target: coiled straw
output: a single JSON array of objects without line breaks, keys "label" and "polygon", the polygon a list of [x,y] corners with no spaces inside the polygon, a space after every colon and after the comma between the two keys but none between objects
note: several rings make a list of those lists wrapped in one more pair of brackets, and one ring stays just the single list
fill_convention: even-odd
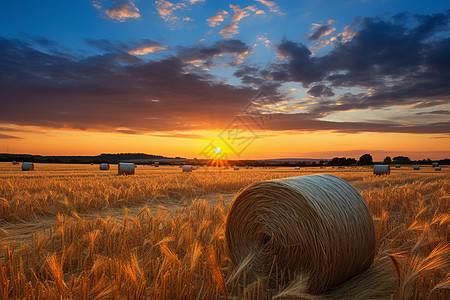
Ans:
[{"label": "coiled straw", "polygon": [[359,193],[352,185],[337,177],[326,174],[319,174],[260,182],[250,185],[239,193],[233,201],[227,217],[225,235],[230,258],[237,270],[244,265],[250,266],[249,275],[255,278],[268,276],[275,262],[280,269],[293,273],[305,275],[309,278],[307,285],[310,293],[321,293],[332,287],[369,268],[373,260],[375,251],[375,233],[372,219],[367,205]]}]

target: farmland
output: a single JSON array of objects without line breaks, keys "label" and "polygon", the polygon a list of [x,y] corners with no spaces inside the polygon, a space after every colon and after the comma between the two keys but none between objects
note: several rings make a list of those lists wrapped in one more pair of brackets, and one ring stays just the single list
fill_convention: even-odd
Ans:
[{"label": "farmland", "polygon": [[[426,166],[415,172],[412,165],[393,170],[390,176],[373,176],[371,167],[323,168],[301,168],[298,172],[291,168],[259,168],[234,170],[221,168],[203,167],[191,173],[182,173],[180,168],[164,166],[158,168],[140,165],[133,176],[118,176],[116,164],[107,171],[100,171],[98,165],[56,164],[37,164],[35,171],[24,172],[9,163],[0,163],[0,299],[111,299],[118,298],[141,299],[193,299],[236,298],[261,299],[302,297],[309,299],[412,299],[445,299],[450,297],[450,196],[450,168],[444,166],[440,172]],[[235,193],[251,183],[263,180],[314,174],[327,173],[347,180],[359,191],[368,205],[374,221],[376,233],[376,258],[370,270],[322,295],[307,295],[302,288],[302,278],[292,274],[283,274],[281,280],[274,283],[267,276],[250,283],[244,270],[240,276],[234,276],[235,268],[228,257],[224,237],[226,215]]]}]

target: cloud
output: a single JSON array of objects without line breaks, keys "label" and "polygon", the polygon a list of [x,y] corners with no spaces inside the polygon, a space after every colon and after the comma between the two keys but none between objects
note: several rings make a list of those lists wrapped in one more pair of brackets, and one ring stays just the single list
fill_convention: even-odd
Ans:
[{"label": "cloud", "polygon": [[231,38],[235,35],[239,33],[239,29],[238,24],[242,19],[250,15],[249,11],[254,11],[254,7],[249,6],[242,9],[239,5],[236,5],[230,4],[230,8],[233,10],[234,14],[232,18],[230,23],[219,32],[224,38]]},{"label": "cloud", "polygon": [[434,111],[420,112],[416,113],[416,115],[450,115],[450,111],[442,110],[438,110]]},{"label": "cloud", "polygon": [[[157,42],[149,39],[141,39],[143,40],[127,43],[119,41],[113,42],[104,39],[100,40],[87,39],[86,42],[89,45],[99,50],[109,52],[114,52],[117,54],[121,54],[125,60],[124,54],[137,55],[143,55],[147,54],[168,49],[168,46],[164,46]],[[138,62],[133,58],[129,57],[128,60]]]},{"label": "cloud", "polygon": [[13,136],[5,134],[0,133],[0,140],[9,139],[22,139],[21,137]]},{"label": "cloud", "polygon": [[320,84],[314,86],[306,92],[314,97],[331,97],[335,95],[332,90],[328,87],[324,85]]},{"label": "cloud", "polygon": [[[163,131],[172,131],[202,129],[208,128],[217,129],[223,128],[248,102],[255,93],[250,87],[236,87],[217,82],[215,78],[186,70],[187,65],[178,57],[170,56],[162,59],[145,61],[140,59],[130,60],[124,63],[125,57],[135,57],[119,50],[114,51],[115,43],[104,41],[94,41],[93,44],[112,50],[104,53],[77,58],[69,56],[59,56],[41,52],[22,40],[0,38],[0,107],[0,123],[43,127],[120,132],[126,131],[133,134]],[[223,52],[238,53],[246,49],[245,43],[236,41],[216,42],[210,49],[215,47]]]},{"label": "cloud", "polygon": [[[284,39],[276,47],[281,60],[271,64],[266,69],[259,67],[248,68],[244,64],[234,75],[246,84],[261,84],[266,79],[281,83],[296,82],[307,88],[310,95],[318,98],[315,102],[313,97],[305,103],[305,109],[310,115],[301,115],[302,121],[295,122],[291,120],[291,126],[287,120],[293,116],[281,118],[286,121],[278,128],[308,128],[322,130],[334,130],[346,132],[367,131],[415,133],[445,133],[449,122],[437,122],[435,116],[443,114],[442,109],[430,114],[422,113],[429,118],[420,119],[427,124],[412,125],[404,120],[368,122],[331,122],[320,118],[343,111],[379,109],[400,106],[416,109],[434,108],[450,104],[450,91],[448,84],[450,77],[450,40],[445,33],[448,32],[450,15],[446,12],[441,14],[413,16],[406,14],[401,18],[359,18],[350,27],[345,27],[344,32],[352,32],[338,38],[330,51],[321,57],[315,56],[304,44]],[[408,113],[413,118],[417,110]]]},{"label": "cloud", "polygon": [[242,59],[252,51],[251,47],[239,40],[235,39],[224,39],[215,42],[212,46],[196,45],[188,47],[177,47],[177,57],[181,59],[184,62],[201,62],[210,67],[213,63],[213,59],[221,56],[225,54],[231,54],[238,58]]},{"label": "cloud", "polygon": [[[151,60],[129,54],[135,49],[162,46],[151,40],[128,42],[101,40],[85,41],[97,49],[95,54],[52,53],[40,49],[44,47],[36,41],[0,38],[0,123],[71,129],[125,132],[132,134],[203,129],[221,129],[246,106],[256,93],[255,88],[263,85],[276,102],[274,107],[283,106],[283,111],[267,124],[266,130],[295,131],[330,131],[347,133],[364,132],[382,132],[448,134],[450,122],[445,119],[450,101],[450,63],[449,12],[431,15],[405,15],[401,18],[360,18],[352,26],[353,36],[346,40],[337,37],[328,54],[316,56],[302,43],[284,39],[275,48],[283,58],[265,66],[240,64],[233,76],[241,80],[241,87],[219,82],[219,78],[193,68],[190,62],[198,61],[202,64],[215,64],[225,58],[245,55],[252,48],[238,39],[221,39],[209,46],[199,44],[173,48],[175,55]],[[344,111],[392,109],[396,107],[408,107],[402,118],[391,120],[373,118],[369,121],[341,122],[325,118]],[[295,103],[301,112],[284,108],[291,99],[280,91],[283,84],[292,82],[302,85],[311,95]],[[419,123],[404,119],[405,113],[413,117],[422,112]],[[58,47],[52,42],[47,42],[50,48]],[[235,20],[242,19],[242,15],[238,15]]]},{"label": "cloud", "polygon": [[223,10],[222,11],[218,11],[215,16],[211,17],[207,19],[207,22],[209,22],[209,26],[214,27],[218,25],[220,25],[220,23],[224,21],[224,20],[228,15],[229,14],[227,11]]},{"label": "cloud", "polygon": [[133,48],[129,50],[128,51],[129,54],[134,55],[142,55],[168,49],[168,46],[163,46],[156,42],[151,40],[145,39],[146,40],[141,40],[141,42],[137,44],[135,44]]},{"label": "cloud", "polygon": [[277,6],[276,5],[274,1],[262,0],[254,0],[261,3],[267,6],[270,10],[272,12],[280,13],[279,7]]},{"label": "cloud", "polygon": [[159,0],[155,2],[157,6],[157,11],[160,16],[164,21],[169,22],[174,22],[178,20],[179,18],[175,13],[176,11],[187,7],[188,6],[184,3],[180,3],[174,4],[171,2],[163,0]]},{"label": "cloud", "polygon": [[322,25],[318,27],[314,30],[314,31],[308,38],[308,40],[314,42],[318,40],[322,37],[329,35],[331,33],[337,29],[328,25]]},{"label": "cloud", "polygon": [[321,57],[314,57],[309,49],[301,43],[284,40],[277,46],[277,50],[286,60],[275,64],[270,73],[274,79],[285,82],[293,81],[301,83],[306,87],[313,83],[325,84],[332,89],[351,89],[368,90],[361,93],[349,92],[345,94],[336,95],[336,99],[313,107],[314,111],[323,113],[343,110],[387,107],[394,105],[412,105],[420,103],[424,105],[438,101],[449,101],[450,95],[448,84],[450,77],[450,39],[438,34],[448,29],[449,13],[427,16],[413,16],[418,23],[416,27],[407,27],[408,19],[402,22],[377,18],[364,18],[359,21],[359,27],[351,40],[337,43],[329,53]]},{"label": "cloud", "polygon": [[128,19],[135,19],[140,17],[139,9],[136,6],[133,1],[107,1],[107,7],[110,7],[105,10],[105,6],[104,4],[105,0],[98,0],[93,2],[93,6],[99,10],[104,12],[104,13],[108,18],[116,20],[122,22],[126,21]]}]

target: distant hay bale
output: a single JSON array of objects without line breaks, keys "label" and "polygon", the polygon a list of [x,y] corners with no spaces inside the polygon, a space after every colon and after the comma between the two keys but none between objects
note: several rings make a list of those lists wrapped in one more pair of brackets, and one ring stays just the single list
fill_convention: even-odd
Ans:
[{"label": "distant hay bale", "polygon": [[120,175],[124,174],[125,175],[131,175],[135,174],[135,164],[133,163],[119,163],[118,166],[118,174]]},{"label": "distant hay bale", "polygon": [[154,166],[157,167],[159,167],[159,162],[154,162]]},{"label": "distant hay bale", "polygon": [[30,171],[34,170],[34,163],[30,162],[23,162],[22,165],[22,170],[25,171]]},{"label": "distant hay bale", "polygon": [[300,170],[300,168],[301,167],[297,166],[293,169],[298,170]]},{"label": "distant hay bale", "polygon": [[239,170],[239,167],[238,166],[234,166],[233,169],[235,170]]},{"label": "distant hay bale", "polygon": [[395,168],[401,168],[401,165],[397,164],[396,166],[395,164]]},{"label": "distant hay bale", "polygon": [[441,167],[439,166],[437,167],[435,167],[435,171],[441,171]]},{"label": "distant hay bale", "polygon": [[433,162],[432,165],[432,167],[438,167],[439,166],[438,162]]},{"label": "distant hay bale", "polygon": [[309,293],[322,293],[331,287],[339,284],[369,268],[375,255],[375,232],[372,218],[367,205],[356,189],[349,183],[337,177],[326,174],[319,174],[266,181],[255,183],[242,190],[233,200],[226,220],[225,237],[231,261],[238,269],[244,265],[252,265],[249,274],[253,279],[268,275],[276,259],[277,268],[294,273],[308,275],[309,279],[307,284]]},{"label": "distant hay bale", "polygon": [[100,166],[100,170],[110,170],[110,165],[107,163],[101,163]]},{"label": "distant hay bale", "polygon": [[374,165],[373,174],[376,175],[389,175],[390,173],[390,166],[388,165]]},{"label": "distant hay bale", "polygon": [[19,163],[17,161],[13,161],[12,163],[13,165],[17,165]]},{"label": "distant hay bale", "polygon": [[91,164],[90,162],[90,165],[94,165],[93,161]]},{"label": "distant hay bale", "polygon": [[197,165],[193,165],[195,166],[192,166],[192,170],[198,170],[199,167]]},{"label": "distant hay bale", "polygon": [[182,172],[192,172],[192,166],[190,165],[183,165],[182,168]]},{"label": "distant hay bale", "polygon": [[416,165],[412,168],[415,170],[420,170],[420,166]]}]

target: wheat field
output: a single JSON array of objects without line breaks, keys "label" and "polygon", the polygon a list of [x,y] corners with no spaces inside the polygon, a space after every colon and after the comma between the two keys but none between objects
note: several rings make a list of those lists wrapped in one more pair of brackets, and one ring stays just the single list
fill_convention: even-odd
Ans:
[{"label": "wheat field", "polygon": [[[25,172],[9,163],[0,163],[0,299],[293,299],[450,299],[450,168],[444,166],[441,172],[435,172],[431,166],[423,166],[420,171],[413,171],[412,165],[392,170],[391,176],[374,176],[370,167],[324,168],[303,168],[299,171],[289,168],[231,169],[204,167],[191,173],[182,173],[179,167],[138,166],[135,176],[118,176],[116,164],[109,171],[100,171],[97,165],[57,164],[36,164],[36,171]],[[236,192],[256,181],[313,174],[328,173],[346,180],[355,186],[369,206],[374,221],[376,233],[376,258],[370,270],[321,295],[309,295],[302,289],[301,278],[274,267],[271,272],[278,273],[276,282],[271,282],[269,274],[251,283],[244,270],[239,277],[228,256],[224,238],[225,221],[228,209]]]}]

